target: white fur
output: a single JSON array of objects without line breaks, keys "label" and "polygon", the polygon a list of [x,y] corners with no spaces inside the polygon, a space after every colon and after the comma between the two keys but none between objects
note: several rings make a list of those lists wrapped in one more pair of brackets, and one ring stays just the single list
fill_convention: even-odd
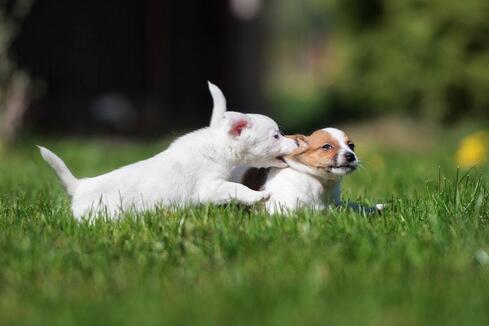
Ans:
[{"label": "white fur", "polygon": [[[88,214],[97,214],[105,211],[110,217],[116,217],[120,212],[129,210],[142,211],[160,206],[177,206],[202,203],[224,203],[234,200],[247,204],[251,204],[267,199],[269,194],[263,191],[254,191],[241,184],[229,182],[231,167],[243,162],[247,165],[261,167],[285,165],[277,157],[288,154],[297,147],[293,141],[284,137],[277,139],[273,137],[278,131],[278,126],[274,121],[263,115],[227,112],[217,120],[213,126],[195,131],[178,138],[164,151],[148,159],[131,164],[102,175],[90,178],[76,179],[60,158],[50,151],[41,147],[41,155],[51,165],[72,198],[72,210],[75,217],[80,218]],[[229,133],[235,122],[244,120],[248,122],[239,135]],[[215,85],[209,84],[211,94],[224,97]],[[225,101],[218,102],[218,106],[222,105]]]},{"label": "white fur", "polygon": [[55,171],[66,191],[69,195],[73,195],[75,192],[79,182],[73,175],[62,160],[56,155],[47,149],[41,146],[37,146],[40,150],[41,155],[45,161],[49,163],[49,164]]},{"label": "white fur", "polygon": [[209,89],[213,100],[213,107],[211,119],[210,123],[210,127],[217,126],[219,121],[223,118],[226,111],[227,106],[226,105],[226,100],[221,90],[215,85],[210,82],[208,82]]},{"label": "white fur", "polygon": [[[210,123],[209,125],[211,128],[217,126],[219,122],[224,116],[227,110],[226,100],[221,90],[215,85],[209,82],[208,81],[210,91],[213,101],[213,106]],[[240,183],[243,175],[250,166],[246,165],[242,162],[241,163],[233,167],[231,173],[229,180],[233,182]]]},{"label": "white fur", "polygon": [[273,168],[270,171],[263,189],[270,193],[270,198],[266,203],[266,208],[269,213],[290,213],[302,207],[306,207],[318,210],[322,210],[328,205],[332,204],[337,205],[341,204],[340,195],[340,180],[334,180],[322,179],[310,174],[298,171],[292,168],[279,169]]}]

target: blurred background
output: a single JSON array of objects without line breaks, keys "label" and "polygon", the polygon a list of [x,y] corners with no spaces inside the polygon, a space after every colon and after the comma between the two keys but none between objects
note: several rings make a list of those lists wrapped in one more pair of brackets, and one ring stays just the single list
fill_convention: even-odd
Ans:
[{"label": "blurred background", "polygon": [[[380,138],[407,138],[415,132],[417,137],[434,128],[447,129],[472,120],[484,131],[489,115],[489,0],[289,0],[225,0],[203,1],[153,0],[130,1],[126,0],[86,1],[2,0],[0,6],[0,127],[3,143],[12,143],[19,135],[161,137],[171,133],[205,126],[210,118],[211,102],[205,81],[212,81],[221,87],[228,100],[228,107],[241,111],[266,113],[276,119],[286,132],[307,133],[317,128],[354,122],[377,121],[369,130],[387,129]],[[487,133],[483,132],[480,141],[487,149]],[[399,126],[398,121],[409,121],[409,127]]]}]

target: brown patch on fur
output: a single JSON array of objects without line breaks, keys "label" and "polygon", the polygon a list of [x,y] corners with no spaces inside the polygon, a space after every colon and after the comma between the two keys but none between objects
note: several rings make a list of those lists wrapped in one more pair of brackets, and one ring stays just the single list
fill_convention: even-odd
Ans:
[{"label": "brown patch on fur", "polygon": [[269,168],[249,168],[242,177],[241,183],[251,189],[256,191],[260,191],[264,185],[267,179],[269,171]]},{"label": "brown patch on fur", "polygon": [[[330,133],[323,130],[316,131],[307,138],[307,142],[308,146],[304,148],[300,147],[287,157],[294,160],[295,160],[305,165],[320,169],[324,169],[331,165],[335,165],[335,161],[340,145],[337,140]],[[329,144],[333,146],[330,150],[326,150],[322,147],[326,144]]]}]

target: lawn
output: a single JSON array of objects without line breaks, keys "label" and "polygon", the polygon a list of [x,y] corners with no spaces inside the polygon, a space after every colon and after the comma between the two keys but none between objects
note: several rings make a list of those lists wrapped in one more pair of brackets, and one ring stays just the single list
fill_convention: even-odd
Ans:
[{"label": "lawn", "polygon": [[345,130],[352,131],[364,168],[345,178],[343,198],[364,203],[386,202],[390,207],[380,216],[367,216],[341,208],[323,212],[302,211],[291,217],[269,216],[258,207],[246,208],[235,205],[194,207],[178,211],[161,210],[135,216],[127,216],[117,221],[100,220],[78,223],[71,216],[69,202],[53,173],[41,159],[34,144],[42,143],[60,155],[77,176],[94,175],[149,156],[164,148],[166,142],[112,142],[97,140],[49,140],[32,138],[0,153],[0,324],[90,325],[107,324],[307,325],[312,324],[349,325],[489,325],[489,262],[483,253],[489,253],[489,182],[487,165],[469,171],[457,169],[453,158],[460,138],[471,130],[462,128],[452,131],[410,126],[400,128],[386,124],[349,127]]}]

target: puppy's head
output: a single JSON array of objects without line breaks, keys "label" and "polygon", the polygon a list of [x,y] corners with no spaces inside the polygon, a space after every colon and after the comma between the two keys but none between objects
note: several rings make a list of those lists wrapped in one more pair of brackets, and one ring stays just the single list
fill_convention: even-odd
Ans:
[{"label": "puppy's head", "polygon": [[286,157],[286,162],[294,169],[327,179],[335,179],[352,172],[357,168],[358,164],[357,156],[354,152],[354,145],[350,138],[341,130],[334,128],[328,128],[316,131],[308,137],[301,135],[289,136],[295,140],[299,147],[291,154]]},{"label": "puppy's head", "polygon": [[277,167],[282,168],[287,167],[284,157],[292,153],[297,147],[295,140],[284,137],[280,132],[278,126],[275,121],[263,115],[255,114],[245,114],[229,111],[224,114],[224,119],[221,120],[221,124],[225,129],[227,135],[231,141],[231,149],[234,153],[234,159],[241,164],[247,165],[251,167]]}]

